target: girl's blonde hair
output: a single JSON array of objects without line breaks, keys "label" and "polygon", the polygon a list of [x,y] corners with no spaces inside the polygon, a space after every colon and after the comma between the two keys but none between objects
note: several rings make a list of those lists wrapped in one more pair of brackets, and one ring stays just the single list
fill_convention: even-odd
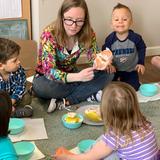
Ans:
[{"label": "girl's blonde hair", "polygon": [[89,48],[91,46],[92,34],[92,30],[91,28],[89,14],[87,5],[85,1],[86,0],[64,0],[60,9],[59,10],[58,14],[57,19],[54,24],[54,34],[56,38],[58,43],[63,46],[64,46],[68,38],[67,37],[63,24],[64,13],[71,9],[71,8],[76,7],[80,7],[84,10],[85,14],[84,24],[81,29],[79,33],[77,35],[78,40],[80,44],[84,45],[85,48]]},{"label": "girl's blonde hair", "polygon": [[132,136],[131,132],[133,131],[137,131],[142,139],[145,136],[141,134],[141,130],[144,129],[144,130],[148,130],[150,122],[146,120],[146,119],[143,115],[140,110],[138,101],[136,93],[134,89],[129,84],[122,82],[113,82],[106,86],[106,87],[103,92],[101,106],[101,113],[104,123],[106,131],[108,129],[107,128],[112,130],[118,137],[122,136],[126,136],[126,146],[131,140],[132,142]]}]

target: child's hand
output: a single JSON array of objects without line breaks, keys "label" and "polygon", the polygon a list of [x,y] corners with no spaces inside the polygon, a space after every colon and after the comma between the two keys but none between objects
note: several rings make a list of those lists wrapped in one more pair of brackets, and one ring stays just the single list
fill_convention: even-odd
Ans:
[{"label": "child's hand", "polygon": [[145,71],[145,69],[144,65],[138,64],[137,63],[135,70],[136,68],[137,72],[142,74],[143,75]]},{"label": "child's hand", "polygon": [[12,103],[13,106],[16,102],[16,100],[15,99],[11,99]]},{"label": "child's hand", "polygon": [[67,155],[63,154],[61,155],[55,155],[53,156],[53,160],[68,160]]},{"label": "child's hand", "polygon": [[15,110],[15,107],[13,105],[12,108],[12,114]]},{"label": "child's hand", "polygon": [[59,147],[56,151],[54,155],[53,156],[53,160],[68,160],[70,155],[74,155],[74,153],[70,152],[70,151],[63,147]]},{"label": "child's hand", "polygon": [[112,65],[110,65],[106,67],[106,71],[109,73],[115,73],[116,72],[116,68]]}]

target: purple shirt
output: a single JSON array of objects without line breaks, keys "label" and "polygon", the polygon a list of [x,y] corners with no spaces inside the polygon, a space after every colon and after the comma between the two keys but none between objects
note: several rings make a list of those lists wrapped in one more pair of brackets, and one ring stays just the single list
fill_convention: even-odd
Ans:
[{"label": "purple shirt", "polygon": [[[132,131],[133,140],[133,144],[131,141],[127,146],[123,147],[125,143],[126,138],[123,136],[119,138],[111,131],[103,136],[103,138],[102,138],[108,146],[109,145],[113,150],[117,151],[117,153],[118,157],[124,160],[155,160],[157,156],[158,151],[158,147],[154,131],[152,126],[149,126],[150,131],[148,132],[144,131],[146,130],[141,131],[145,134],[145,136],[143,140],[136,131]],[[116,142],[116,137],[119,140]],[[116,144],[117,142],[119,143],[117,144]]]}]

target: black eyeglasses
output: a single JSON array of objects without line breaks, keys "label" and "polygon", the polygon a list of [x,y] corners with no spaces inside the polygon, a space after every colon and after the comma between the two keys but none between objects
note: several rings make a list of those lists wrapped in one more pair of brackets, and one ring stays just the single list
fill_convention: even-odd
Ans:
[{"label": "black eyeglasses", "polygon": [[82,26],[84,24],[84,20],[79,20],[65,19],[66,18],[63,19],[65,24],[69,26],[72,26],[75,22],[76,26]]}]

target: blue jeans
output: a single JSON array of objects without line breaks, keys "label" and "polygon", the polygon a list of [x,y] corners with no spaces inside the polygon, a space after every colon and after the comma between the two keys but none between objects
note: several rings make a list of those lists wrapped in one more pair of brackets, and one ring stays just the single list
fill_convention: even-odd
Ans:
[{"label": "blue jeans", "polygon": [[115,74],[113,81],[117,81],[119,77],[120,79],[120,81],[130,84],[136,91],[139,89],[140,85],[138,73],[137,71],[128,72],[122,71],[117,71]]},{"label": "blue jeans", "polygon": [[46,99],[52,99],[50,98],[58,99],[67,98],[65,99],[69,100],[70,104],[77,104],[81,102],[86,100],[87,98],[93,94],[97,93],[98,91],[103,89],[107,83],[111,82],[113,78],[114,75],[112,74],[107,74],[106,72],[102,71],[96,71],[94,74],[94,79],[90,81],[86,82],[80,82],[64,83],[60,81],[56,81],[47,79],[45,76],[38,76],[34,78],[33,83],[33,89],[37,96]]}]

